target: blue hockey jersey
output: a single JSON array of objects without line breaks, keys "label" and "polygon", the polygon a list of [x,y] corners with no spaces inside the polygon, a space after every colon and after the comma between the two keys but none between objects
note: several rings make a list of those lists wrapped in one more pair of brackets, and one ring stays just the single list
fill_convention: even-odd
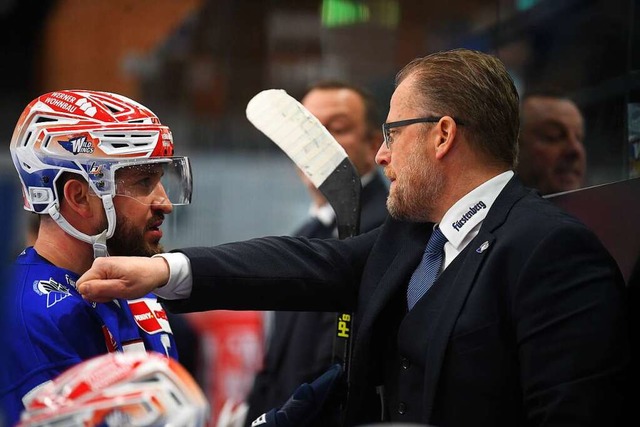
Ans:
[{"label": "blue hockey jersey", "polygon": [[0,335],[0,349],[3,353],[3,365],[0,369],[0,398],[7,426],[14,425],[23,409],[23,398],[40,385],[52,379],[68,368],[88,358],[109,352],[120,351],[155,351],[177,359],[177,349],[165,311],[152,294],[137,300],[114,300],[108,303],[89,303],[82,298],[75,288],[75,283],[79,276],[71,271],[56,267],[43,258],[32,248],[27,248],[18,258],[10,275],[12,281],[4,284],[4,298],[2,310],[3,331]]}]

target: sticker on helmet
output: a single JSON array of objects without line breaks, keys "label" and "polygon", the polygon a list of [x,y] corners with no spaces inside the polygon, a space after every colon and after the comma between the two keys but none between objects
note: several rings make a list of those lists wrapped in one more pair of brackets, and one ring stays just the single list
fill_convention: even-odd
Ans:
[{"label": "sticker on helmet", "polygon": [[97,111],[96,107],[86,98],[78,98],[68,93],[54,92],[44,99],[44,103],[61,110],[71,113],[77,113],[78,108],[85,114],[90,117],[94,117]]},{"label": "sticker on helmet", "polygon": [[86,135],[76,137],[72,138],[67,141],[59,141],[60,145],[66,150],[74,155],[81,154],[92,154],[94,151],[93,141],[88,141]]}]

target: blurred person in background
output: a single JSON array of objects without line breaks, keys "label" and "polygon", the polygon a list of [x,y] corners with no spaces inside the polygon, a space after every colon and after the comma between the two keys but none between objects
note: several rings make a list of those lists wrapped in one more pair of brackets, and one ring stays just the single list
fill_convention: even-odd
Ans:
[{"label": "blurred person in background", "polygon": [[16,125],[10,147],[11,155],[22,185],[24,208],[41,216],[35,241],[20,254],[11,269],[10,280],[6,285],[4,320],[13,330],[0,338],[0,345],[6,358],[0,373],[0,401],[5,410],[7,425],[14,425],[21,411],[35,393],[64,370],[88,358],[108,352],[139,351],[155,351],[177,359],[176,345],[165,311],[153,294],[131,301],[119,299],[100,304],[89,303],[80,296],[75,287],[76,279],[90,267],[95,257],[113,255],[151,256],[163,252],[161,224],[176,204],[188,204],[191,196],[191,175],[188,158],[174,157],[171,131],[147,108],[128,98],[116,94],[84,90],[66,90],[41,95],[26,106]]},{"label": "blurred person in background", "polygon": [[[301,101],[302,105],[320,121],[344,149],[360,176],[362,185],[360,231],[364,233],[382,224],[387,216],[386,201],[388,190],[386,179],[378,170],[375,161],[375,155],[382,140],[380,113],[373,96],[362,88],[336,80],[318,81],[308,88]],[[267,331],[268,343],[263,368],[256,376],[252,390],[247,400],[249,411],[245,421],[247,425],[265,411],[282,403],[300,383],[311,382],[331,366],[334,337],[336,333],[336,313],[284,311],[277,311],[271,319],[272,331]],[[307,188],[312,200],[308,219],[293,235],[314,238],[329,238],[338,236],[335,220],[335,213],[323,195],[300,170],[300,176]]]},{"label": "blurred person in background", "polygon": [[543,195],[579,189],[584,185],[586,173],[586,152],[583,144],[585,129],[584,119],[578,107],[573,101],[552,90],[548,91],[534,91],[524,94],[521,101],[521,125],[519,141],[519,154],[517,172],[524,185],[536,189]]}]

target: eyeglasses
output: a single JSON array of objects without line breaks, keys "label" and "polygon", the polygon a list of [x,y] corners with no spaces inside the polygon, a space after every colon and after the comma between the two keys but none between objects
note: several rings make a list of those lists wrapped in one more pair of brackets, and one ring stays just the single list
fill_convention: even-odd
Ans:
[{"label": "eyeglasses", "polygon": [[[382,130],[384,139],[384,143],[387,149],[390,149],[393,142],[390,131],[391,129],[406,126],[417,123],[436,123],[440,121],[443,116],[437,117],[427,117],[410,119],[392,122],[384,123],[382,125]],[[455,118],[453,118],[457,125],[465,125],[462,121]]]}]

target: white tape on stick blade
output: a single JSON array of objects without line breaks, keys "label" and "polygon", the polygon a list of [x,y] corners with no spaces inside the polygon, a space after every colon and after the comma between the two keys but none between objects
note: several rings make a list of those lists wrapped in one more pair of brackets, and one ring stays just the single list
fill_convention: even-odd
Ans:
[{"label": "white tape on stick blade", "polygon": [[315,186],[319,187],[347,156],[345,151],[321,123],[301,104],[281,89],[269,89],[261,92],[254,96],[247,105],[246,112],[247,117],[252,124],[281,148],[307,176]]}]

